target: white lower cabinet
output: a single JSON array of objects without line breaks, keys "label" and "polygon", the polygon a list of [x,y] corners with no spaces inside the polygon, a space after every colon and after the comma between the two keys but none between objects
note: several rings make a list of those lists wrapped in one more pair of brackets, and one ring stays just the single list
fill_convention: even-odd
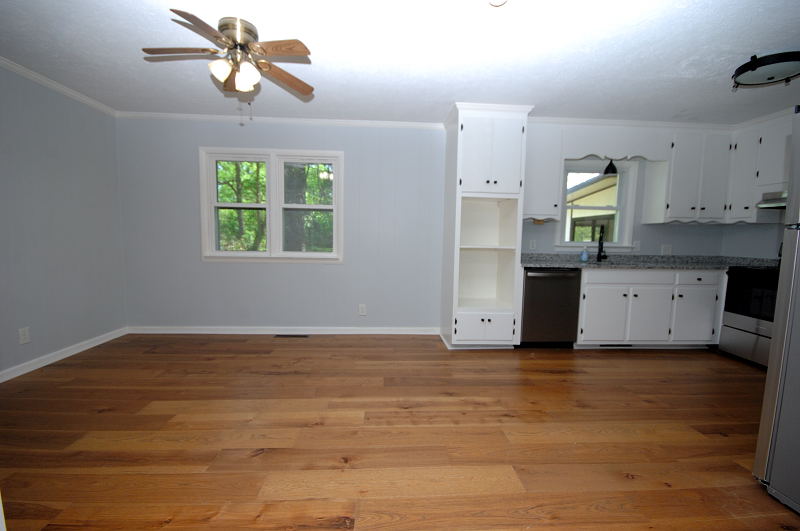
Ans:
[{"label": "white lower cabinet", "polygon": [[722,304],[720,293],[724,293],[723,287],[724,275],[721,271],[665,270],[584,270],[582,277],[582,290],[579,323],[578,344],[597,345],[614,344],[649,345],[712,344],[717,343]]},{"label": "white lower cabinet", "polygon": [[505,341],[514,336],[516,321],[513,312],[458,312],[455,319],[454,334],[454,340],[461,341]]},{"label": "white lower cabinet", "polygon": [[674,340],[704,343],[718,343],[717,331],[720,326],[715,323],[716,313],[708,310],[717,308],[718,296],[718,286],[678,286],[675,290],[675,298],[672,334]]}]

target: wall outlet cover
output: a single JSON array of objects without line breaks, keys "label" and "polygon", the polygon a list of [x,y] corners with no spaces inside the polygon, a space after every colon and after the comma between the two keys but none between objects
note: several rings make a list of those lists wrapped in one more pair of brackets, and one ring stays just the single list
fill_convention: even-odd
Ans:
[{"label": "wall outlet cover", "polygon": [[366,316],[367,314],[366,304],[362,304],[364,303],[358,305],[358,315],[362,316]]},{"label": "wall outlet cover", "polygon": [[25,344],[30,343],[31,339],[30,338],[30,332],[29,327],[18,328],[18,336],[19,344]]},{"label": "wall outlet cover", "polygon": [[672,255],[672,245],[670,244],[662,244],[661,247],[661,255]]}]

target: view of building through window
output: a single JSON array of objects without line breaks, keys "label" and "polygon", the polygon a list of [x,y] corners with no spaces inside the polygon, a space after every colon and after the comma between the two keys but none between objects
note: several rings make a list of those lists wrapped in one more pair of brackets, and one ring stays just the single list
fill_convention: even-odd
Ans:
[{"label": "view of building through window", "polygon": [[569,242],[590,242],[599,240],[600,226],[605,227],[605,242],[617,242],[618,215],[619,176],[615,174],[611,175],[604,175],[600,173],[568,172],[566,183],[566,219],[564,241]]}]

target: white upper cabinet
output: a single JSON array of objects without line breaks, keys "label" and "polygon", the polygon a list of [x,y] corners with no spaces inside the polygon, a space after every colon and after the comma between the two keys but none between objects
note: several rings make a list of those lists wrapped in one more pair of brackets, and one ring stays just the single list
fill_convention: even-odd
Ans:
[{"label": "white upper cabinet", "polygon": [[741,221],[754,220],[756,213],[756,205],[755,176],[759,131],[753,127],[736,132],[733,142],[733,156],[728,191],[727,220],[732,221]]},{"label": "white upper cabinet", "polygon": [[525,150],[525,128],[528,117],[519,113],[511,114],[474,111],[465,111],[460,113],[459,126],[459,181],[462,192],[511,193],[520,193],[522,188]]},{"label": "white upper cabinet", "polygon": [[[783,185],[788,182],[787,167],[787,157],[788,143],[791,133],[791,122],[788,118],[766,121],[759,129],[756,163],[756,185],[761,186]],[[778,186],[776,190],[785,189],[785,186]]]},{"label": "white upper cabinet", "polygon": [[708,133],[705,137],[701,183],[700,184],[698,219],[702,221],[720,220],[725,218],[728,181],[731,169],[731,135],[724,133]]},{"label": "white upper cabinet", "polygon": [[560,219],[562,195],[562,186],[564,175],[562,151],[562,126],[555,124],[528,124],[525,180],[525,193],[523,211],[523,218],[552,219]]},{"label": "white upper cabinet", "polygon": [[691,220],[696,219],[699,208],[699,186],[701,178],[704,136],[702,132],[695,131],[677,132],[671,145],[672,155],[670,161],[669,173],[668,198],[666,207],[669,219],[680,220]]},{"label": "white upper cabinet", "polygon": [[671,133],[668,129],[653,127],[627,126],[581,125],[565,125],[563,132],[563,158],[572,159],[580,159],[590,155],[595,155],[602,158],[619,159],[634,157],[640,157],[650,160],[668,160],[670,153],[669,149]]},{"label": "white upper cabinet", "polygon": [[726,209],[726,200],[728,196],[728,177],[730,169],[731,136],[725,133],[697,131],[677,131],[670,144],[671,156],[668,163],[657,162],[647,163],[647,170],[644,201],[643,223],[662,223],[674,221],[723,221]]}]

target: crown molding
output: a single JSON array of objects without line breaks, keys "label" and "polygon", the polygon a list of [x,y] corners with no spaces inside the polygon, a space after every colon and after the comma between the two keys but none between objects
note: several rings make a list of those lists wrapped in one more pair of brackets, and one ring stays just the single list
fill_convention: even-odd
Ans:
[{"label": "crown molding", "polygon": [[180,120],[237,122],[245,124],[249,122],[256,123],[275,123],[317,126],[353,127],[363,127],[409,129],[445,130],[443,124],[434,122],[375,121],[314,118],[270,117],[246,117],[230,115],[167,113],[116,111],[115,116],[119,118],[140,119],[157,119]]},{"label": "crown molding", "polygon": [[0,66],[21,76],[76,101],[77,101],[111,116],[116,116],[117,112],[112,108],[96,100],[63,85],[12,61],[4,57],[0,56]]}]

